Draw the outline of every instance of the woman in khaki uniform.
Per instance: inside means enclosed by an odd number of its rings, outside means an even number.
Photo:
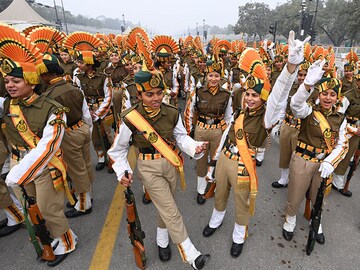
[[[285,207],[285,222],[283,225],[283,236],[287,241],[291,241],[296,224],[296,215],[300,205],[304,198],[307,190],[309,189],[309,197],[314,206],[316,199],[318,190],[323,178],[329,178],[331,181],[331,174],[345,156],[348,150],[348,143],[346,135],[346,121],[345,116],[337,112],[335,105],[341,94],[341,83],[337,78],[323,77],[325,60],[317,60],[309,69],[303,84],[301,84],[297,92],[292,98],[290,105],[295,117],[300,118],[301,122],[297,146],[295,151],[292,156],[289,171],[288,195]],[[314,90],[314,85],[318,83],[319,93],[319,104],[311,105],[306,102]],[[316,236],[316,241],[320,244],[325,244],[325,239],[321,224]]]
[[[62,159],[62,154],[59,148],[65,131],[66,121],[65,108],[58,103],[43,96],[38,96],[34,90],[41,80],[38,76],[41,66],[42,55],[34,45],[28,42],[20,32],[8,26],[2,25],[0,31],[0,38],[2,42],[0,46],[0,55],[6,57],[1,66],[1,71],[4,76],[5,86],[10,98],[1,101],[1,108],[3,120],[6,125],[6,134],[11,146],[12,158],[10,164],[11,169],[6,178],[6,184],[12,187],[18,198],[22,197],[19,185],[24,187],[29,195],[35,197],[39,208],[46,222],[46,226],[53,240],[51,244],[54,249],[55,260],[47,262],[48,266],[55,266],[62,262],[70,252],[74,250],[77,243],[77,237],[70,228],[69,224],[64,214],[64,201],[65,193],[71,201],[72,199],[66,180],[66,166]]]
[[[230,123],[232,111],[232,102],[229,90],[222,87],[220,83],[223,72],[223,68],[220,62],[211,60],[206,63],[207,68],[206,73],[206,79],[204,85],[201,85],[192,92],[188,100],[184,114],[185,120],[185,126],[189,135],[194,131],[194,139],[197,140],[209,141],[209,145],[204,156],[196,162],[197,184],[197,202],[200,206],[206,202],[204,196],[207,183],[205,177],[208,170],[208,158],[213,156],[218,146],[223,132],[228,124]],[[196,123],[194,128],[194,123]]]
[[[230,253],[232,257],[238,257],[241,253],[247,234],[250,216],[254,214],[256,197],[258,190],[258,182],[256,172],[256,164],[255,160],[256,148],[261,146],[268,136],[271,129],[278,121],[280,112],[283,106],[282,101],[286,99],[296,75],[296,69],[303,59],[303,42],[294,39],[294,32],[291,31],[289,37],[290,56],[289,61],[279,76],[270,95],[270,83],[266,74],[265,68],[259,55],[253,48],[245,50],[239,60],[239,67],[249,73],[245,83],[245,95],[244,100],[247,106],[242,110],[238,110],[234,116],[234,120],[227,128],[222,136],[218,150],[211,163],[216,163],[215,177],[216,181],[215,204],[209,223],[203,231],[203,236],[210,237],[222,224],[225,214],[231,187],[233,189],[235,204],[235,222]],[[207,174],[207,178],[212,178],[214,167],[212,167]]]
[[[137,161],[138,175],[149,194],[158,212],[156,241],[158,246],[160,261],[168,261],[171,257],[171,251],[169,243],[169,234],[174,242],[178,247],[184,262],[191,264],[196,269],[202,269],[209,259],[210,255],[203,255],[195,248],[188,235],[181,215],[178,209],[174,198],[177,184],[178,172],[181,178],[182,188],[185,188],[184,175],[182,160],[179,155],[180,149],[194,158],[201,157],[206,147],[206,143],[194,141],[187,135],[178,110],[172,106],[162,103],[165,87],[161,73],[153,69],[147,58],[148,68],[153,71],[143,70],[135,74],[135,81],[138,91],[139,103],[122,113],[122,121],[114,143],[108,154],[114,162],[113,167],[121,184],[130,187],[133,176],[133,172],[127,159],[127,154],[131,141],[134,146],[138,148],[140,153]],[[149,55],[139,39],[141,54]],[[126,171],[130,172],[128,178],[124,175]]]

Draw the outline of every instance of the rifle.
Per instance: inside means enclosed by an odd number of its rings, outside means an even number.
[[[101,119],[98,119],[98,120],[94,122],[94,126],[95,126],[98,137],[100,140],[100,144],[103,151],[104,156],[105,160],[105,164],[108,165],[109,162],[107,154],[107,150],[111,147],[111,145],[102,126]],[[91,99],[89,103],[91,112],[92,111],[94,111],[93,109],[93,105],[95,104],[93,99]]]
[[[24,187],[21,185],[22,192],[26,202],[27,202],[27,206],[25,205],[28,213],[30,217],[31,221],[34,226],[36,235],[39,239],[43,247],[41,253],[36,249],[36,245],[33,243],[38,254],[41,259],[47,261],[55,261],[55,256],[51,244],[52,240],[49,232],[46,227],[46,222],[41,213],[37,205],[34,197],[28,195]]]
[[[327,182],[328,178],[323,178],[323,179],[318,190],[318,191],[315,203],[311,212],[311,216],[309,228],[309,233],[307,242],[306,247],[306,255],[310,255],[313,250],[318,232],[321,220],[322,207],[324,198],[324,193],[327,187]]]
[[[144,244],[145,233],[141,228],[140,220],[137,212],[134,195],[129,186],[128,188],[124,191],[125,195],[126,204],[127,220],[128,224],[127,225],[129,237],[132,245],[133,245],[133,249],[135,260],[136,265],[141,269],[145,269],[146,262],[146,258]],[[125,171],[125,177],[129,178],[128,172],[129,171]]]
[[[353,160],[350,164],[350,169],[347,175],[347,180],[344,187],[343,192],[347,192],[348,190],[349,184],[351,179],[353,175],[356,170],[359,163],[360,157],[360,144],[359,144],[357,149],[354,155]]]
[[[304,213],[304,217],[308,220],[310,221],[311,215],[311,204],[310,200],[309,189],[308,189],[305,196],[306,198],[305,208]]]
[[[206,177],[207,182],[207,186],[206,186],[204,194],[204,198],[207,199],[211,198],[215,195],[214,194],[216,187],[216,181],[208,181],[208,178]],[[216,160],[211,160],[209,165],[214,167],[214,170],[212,172],[212,179],[216,178],[215,177],[215,174]]]

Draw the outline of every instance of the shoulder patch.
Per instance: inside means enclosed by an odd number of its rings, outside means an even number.
[[[128,113],[136,108],[137,108],[138,104],[137,102],[136,104],[131,107],[120,113],[120,118],[124,118]]]

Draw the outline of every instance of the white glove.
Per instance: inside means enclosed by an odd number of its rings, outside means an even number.
[[[209,182],[213,182],[214,180],[213,175],[215,168],[214,166],[209,166],[208,171],[205,177],[205,179]]]
[[[304,44],[310,40],[310,37],[307,37],[304,41],[296,40],[295,39],[295,33],[292,29],[289,33],[288,43],[289,45],[289,50],[288,61],[290,64],[299,65],[304,59]]]
[[[241,84],[239,83],[235,83],[232,88],[233,91],[239,90],[241,88]]]
[[[316,84],[322,77],[325,71],[324,72],[323,67],[325,63],[325,59],[321,60],[318,60],[313,63],[309,68],[306,76],[304,82],[305,85],[309,85],[312,86]]]
[[[271,132],[271,133],[273,137],[277,136],[277,138],[280,134],[280,129],[282,122],[280,122],[276,125],[275,125]]]
[[[5,181],[5,182],[7,186],[13,188],[11,187],[15,187],[19,186],[17,182],[15,181],[13,181],[7,177]]]
[[[328,178],[334,170],[334,167],[328,162],[325,161],[320,164],[320,166],[319,171],[322,178]]]

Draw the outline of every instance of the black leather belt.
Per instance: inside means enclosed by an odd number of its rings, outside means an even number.
[[[200,122],[204,123],[205,124],[215,125],[220,123],[221,121],[220,119],[216,118],[215,119],[213,118],[207,119],[204,117],[199,116],[197,120]]]
[[[318,153],[311,151],[308,150],[300,147],[298,145],[296,148],[296,152],[297,152],[310,157],[311,158],[315,158],[322,159],[326,156],[325,153]]]
[[[142,154],[154,154],[159,153],[154,147],[150,147],[148,148],[139,148],[139,152]]]

